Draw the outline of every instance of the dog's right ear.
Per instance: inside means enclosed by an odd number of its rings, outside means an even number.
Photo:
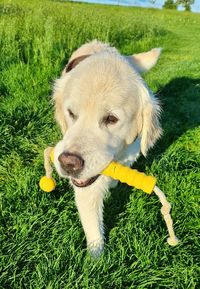
[[[65,67],[62,73],[61,78],[56,80],[54,86],[53,101],[54,99],[55,105],[55,118],[57,122],[60,127],[61,131],[63,135],[66,133],[67,129],[67,123],[65,117],[65,115],[63,109],[63,90],[65,86],[67,74],[77,66],[82,61],[90,56],[89,54],[86,54],[71,60],[68,63]]]
[[[67,129],[67,123],[65,117],[63,105],[63,91],[65,83],[65,80],[62,76],[61,78],[56,80],[54,84],[54,90],[53,97],[55,109],[55,118],[57,122],[60,127],[61,131],[63,135],[66,133]]]
[[[85,59],[89,57],[90,55],[91,54],[87,54],[85,55],[84,55],[77,57],[74,59],[73,59],[70,61],[68,63],[65,67],[62,73],[63,76],[64,74],[69,72],[73,69],[81,62]]]
[[[89,57],[91,55],[87,54],[85,55],[83,55],[76,58],[71,61],[66,65],[65,70],[66,73],[70,71],[74,68],[81,62],[85,59]]]

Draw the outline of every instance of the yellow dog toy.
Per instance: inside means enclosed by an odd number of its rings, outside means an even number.
[[[151,194],[154,190],[154,192],[158,197],[162,205],[161,212],[163,216],[166,223],[169,234],[170,237],[167,240],[170,245],[174,246],[178,244],[178,240],[174,233],[173,226],[173,222],[170,213],[171,205],[167,200],[164,193],[156,186],[156,178],[152,176],[148,176],[134,169],[131,169],[116,162],[111,162],[102,172],[102,174],[113,178],[129,185],[137,188],[142,190],[148,194]],[[49,147],[44,150],[44,165],[46,172],[46,176],[41,177],[39,184],[41,189],[46,192],[50,192],[54,190],[56,186],[56,182],[52,177],[52,168],[50,164],[50,159],[53,164],[54,160],[54,148]]]

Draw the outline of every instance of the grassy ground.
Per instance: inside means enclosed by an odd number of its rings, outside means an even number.
[[[0,4],[0,66],[0,157],[0,288],[50,289],[75,288],[168,288],[187,289],[200,288],[200,259],[199,235],[200,227],[199,203],[200,157],[200,115],[199,111],[200,99],[200,65],[199,58],[200,50],[199,15],[176,12],[134,8],[126,8],[79,4],[67,4],[57,1],[10,1],[2,0]],[[162,123],[165,133],[147,159],[141,158],[135,166],[157,176],[159,185],[167,194],[168,198],[173,205],[172,215],[174,219],[177,236],[181,239],[180,245],[173,248],[166,243],[166,228],[160,213],[160,205],[156,197],[148,197],[141,192],[121,184],[114,190],[105,204],[105,217],[107,244],[103,255],[98,261],[91,260],[85,248],[85,239],[74,203],[73,194],[66,181],[59,179],[56,191],[50,194],[42,193],[38,187],[38,181],[43,172],[43,150],[47,145],[58,142],[60,133],[53,120],[53,110],[50,100],[52,82],[59,74],[71,52],[81,44],[95,38],[109,42],[126,54],[161,46],[164,50],[158,66],[145,76],[147,83],[159,97],[163,106]]]

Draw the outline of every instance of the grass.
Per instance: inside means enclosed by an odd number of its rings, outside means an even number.
[[[173,11],[105,6],[101,5],[73,4],[56,1],[46,1],[0,0],[0,66],[0,157],[0,288],[13,289],[26,288],[40,289],[95,288],[136,288],[143,289],[152,288],[189,289],[200,288],[200,253],[199,240],[200,218],[199,194],[200,166],[200,116],[199,112],[200,94],[200,69],[199,56],[200,50],[199,15],[195,14]],[[158,66],[144,76],[148,84],[158,96],[163,106],[162,121],[164,135],[146,159],[141,157],[137,163],[136,167],[156,176],[160,187],[164,190],[173,206],[172,215],[175,221],[175,230],[182,243],[176,247],[169,247],[166,241],[166,228],[160,213],[160,205],[156,197],[148,197],[141,192],[121,184],[111,192],[111,196],[105,201],[106,248],[101,258],[95,261],[90,259],[85,248],[85,239],[75,206],[73,194],[66,181],[59,179],[56,191],[50,194],[42,193],[38,187],[38,181],[43,172],[43,150],[47,145],[56,143],[61,136],[53,118],[53,109],[50,99],[52,82],[58,76],[72,51],[83,43],[95,38],[109,42],[117,47],[122,53],[127,54],[161,46],[164,50]]]

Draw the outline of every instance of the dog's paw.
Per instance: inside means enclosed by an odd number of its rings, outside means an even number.
[[[97,258],[100,257],[100,256],[103,251],[104,247],[104,241],[101,239],[96,239],[98,240],[90,241],[87,246],[90,253],[93,258]]]

